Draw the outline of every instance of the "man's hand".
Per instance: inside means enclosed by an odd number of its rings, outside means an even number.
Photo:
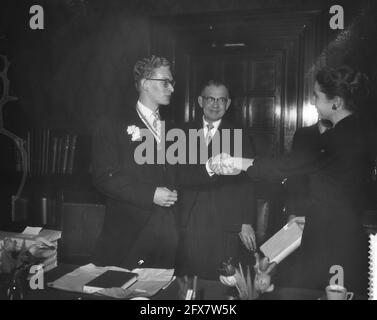
[[[169,207],[173,205],[174,205],[178,198],[177,191],[175,190],[172,191],[165,187],[157,187],[155,191],[153,202],[157,205],[164,207]]]
[[[239,234],[240,238],[242,242],[248,250],[252,250],[250,251],[256,250],[256,240],[255,233],[251,225],[249,224],[242,224],[241,231]]]
[[[232,158],[231,157],[229,154],[225,153],[221,153],[209,159],[209,166],[212,171],[219,175],[222,174],[222,169],[223,171],[222,165],[222,161],[228,158]]]
[[[226,153],[221,153],[211,158],[209,162],[209,166],[210,170],[211,170],[218,175],[236,175],[240,173],[240,168],[236,167],[235,162],[233,157]],[[239,159],[241,158],[236,158]]]

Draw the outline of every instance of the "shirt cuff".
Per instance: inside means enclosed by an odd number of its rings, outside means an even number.
[[[214,175],[216,173],[214,172],[210,169],[209,164],[210,159],[208,159],[206,163],[206,168],[207,172],[210,177]]]

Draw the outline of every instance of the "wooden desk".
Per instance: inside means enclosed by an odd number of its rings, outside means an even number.
[[[91,300],[95,299],[104,300],[111,299],[104,297],[100,297],[83,293],[70,292],[59,290],[45,286],[45,289],[41,290],[33,290],[29,289],[26,294],[26,299],[31,300]],[[317,300],[325,297],[325,291],[297,288],[276,288],[273,292],[262,295],[258,300]],[[220,281],[215,281],[198,279],[197,288],[197,300],[227,300],[231,294],[232,289],[221,284]],[[179,286],[178,281],[174,281],[169,287],[159,292],[150,299],[154,300],[179,300]],[[53,281],[67,273],[72,271],[79,266],[73,265],[67,265],[63,264],[45,274],[45,283]],[[367,298],[355,295],[355,300],[362,300]]]
[[[79,266],[75,265],[69,265],[63,264],[45,274],[44,282],[45,280],[45,286],[43,290],[34,290],[28,289],[26,295],[26,299],[33,300],[83,300],[88,299],[92,300],[95,299],[106,300],[112,298],[100,297],[83,293],[69,292],[48,287],[46,283],[53,281],[67,273],[71,272]],[[226,299],[227,292],[229,291],[229,288],[223,285],[218,281],[203,280],[199,279],[197,288],[198,298],[205,300],[222,300]],[[179,296],[179,286],[177,281],[174,281],[169,287],[164,290],[162,290],[152,297],[152,300],[178,300]]]

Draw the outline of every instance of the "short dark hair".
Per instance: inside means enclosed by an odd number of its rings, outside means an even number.
[[[223,86],[227,89],[228,93],[229,96],[230,94],[228,87],[225,83],[225,82],[215,79],[217,80],[210,80],[203,84],[203,86],[201,88],[200,95],[202,95],[206,88],[210,86],[213,86],[218,87]]]
[[[146,79],[147,78],[152,77],[156,69],[163,66],[166,67],[170,68],[171,66],[170,62],[166,59],[166,58],[153,55],[152,56],[143,58],[141,60],[137,61],[135,65],[133,70],[134,74],[134,79],[136,87],[139,91],[140,82],[142,79]]]
[[[366,75],[348,66],[341,66],[336,68],[325,67],[317,72],[316,79],[323,93],[325,93],[328,99],[332,99],[336,96],[340,97],[344,99],[346,109],[352,111],[357,111],[363,101],[368,95],[369,91],[368,84],[368,79]]]

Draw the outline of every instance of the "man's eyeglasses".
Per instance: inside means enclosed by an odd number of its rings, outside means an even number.
[[[173,88],[175,85],[175,80],[165,79],[161,79],[147,78],[147,80],[159,81],[163,82],[163,86],[166,88],[170,87],[169,86],[170,84]]]
[[[219,105],[226,105],[228,101],[228,98],[224,97],[215,98],[210,96],[209,97],[203,96],[202,97],[207,103],[211,105],[215,104],[216,101]]]

